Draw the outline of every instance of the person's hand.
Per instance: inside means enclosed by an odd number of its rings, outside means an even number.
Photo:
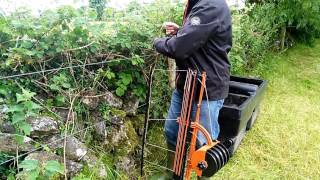
[[[167,36],[168,35],[171,36],[176,35],[179,29],[179,25],[175,24],[177,23],[170,22],[166,22],[164,23],[163,23],[162,27],[165,31]]]

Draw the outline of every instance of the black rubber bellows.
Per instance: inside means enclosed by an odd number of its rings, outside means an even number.
[[[227,163],[230,158],[230,153],[228,149],[222,144],[219,143],[207,151],[205,159],[208,165],[208,167],[202,172],[202,176],[207,177],[211,177],[216,173]]]

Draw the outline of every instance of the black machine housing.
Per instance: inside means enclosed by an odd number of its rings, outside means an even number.
[[[246,132],[251,129],[259,113],[259,108],[267,87],[267,82],[264,80],[248,78],[233,76],[231,76],[230,81],[229,96],[225,100],[223,108],[220,110],[219,119],[220,130],[220,134],[218,139],[228,148],[231,154],[235,152],[243,138]]]

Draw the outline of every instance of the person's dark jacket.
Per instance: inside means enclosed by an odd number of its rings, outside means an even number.
[[[179,70],[186,70],[189,68],[196,70],[200,73],[204,71],[207,73],[207,79],[206,83],[208,92],[209,100],[219,100],[227,97],[229,88],[230,70],[230,64],[227,55],[232,46],[232,24],[230,11],[225,1],[226,0],[190,0],[185,13],[184,25],[181,27],[176,36],[156,39],[154,43],[154,47],[158,52],[176,60],[177,68]],[[180,71],[177,75],[177,89],[182,93],[184,86],[186,73]]]

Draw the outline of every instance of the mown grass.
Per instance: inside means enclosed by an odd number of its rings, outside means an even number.
[[[320,41],[317,41],[315,47],[310,47],[299,45],[282,55],[272,55],[260,65],[264,71],[248,73],[251,75],[258,75],[269,81],[269,87],[262,105],[261,113],[256,124],[252,130],[248,132],[238,151],[228,164],[211,179],[299,179],[320,179]]]

